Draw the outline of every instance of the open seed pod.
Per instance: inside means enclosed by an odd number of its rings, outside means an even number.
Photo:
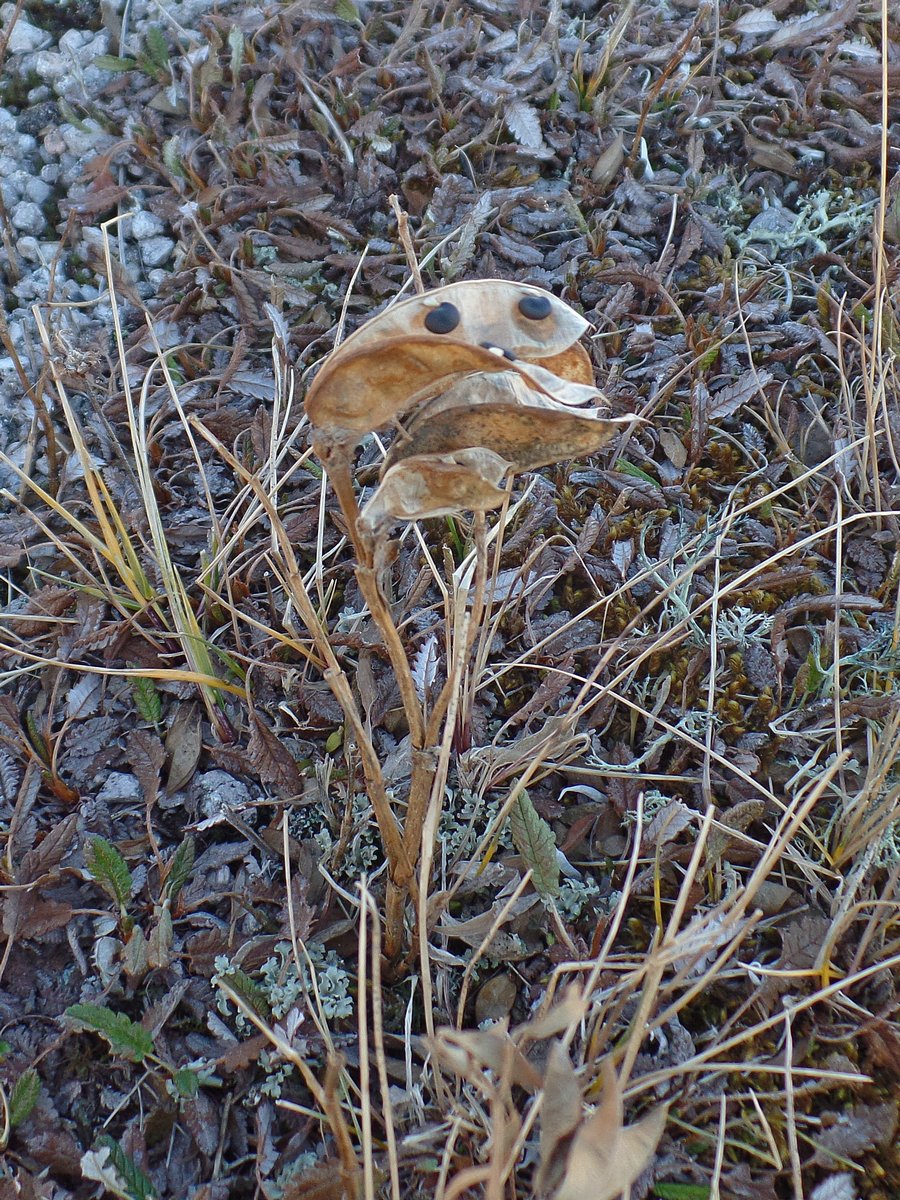
[[[459,379],[476,372],[489,374],[513,370],[533,388],[566,405],[581,405],[595,400],[601,395],[594,386],[557,377],[541,365],[508,360],[502,352],[450,338],[439,340],[419,335],[380,339],[352,348],[351,339],[328,359],[312,384],[304,402],[307,413],[320,441],[353,445],[366,433],[383,429],[414,406],[442,392]]]
[[[506,373],[488,377],[477,375],[463,379],[443,395],[420,407],[390,448],[382,472],[382,479],[395,464],[412,456],[453,453],[473,446],[489,449],[508,461],[512,472],[530,471],[559,461],[594,453],[609,441],[618,428],[635,418],[601,418],[594,413],[575,412],[530,388],[518,374]]]
[[[589,322],[552,294],[538,287],[505,280],[488,279],[452,283],[394,305],[381,313],[348,338],[341,350],[354,350],[367,343],[385,338],[405,336],[431,336],[438,340],[448,337],[474,345],[499,347],[520,359],[549,365],[545,361],[561,354],[576,344],[589,327]],[[557,369],[554,373],[569,377]]]
[[[585,319],[548,292],[522,284],[498,280],[479,280],[448,285],[398,304],[377,316],[350,337],[329,358],[311,385],[304,404],[320,446],[354,445],[364,433],[381,430],[415,406],[447,390],[455,381],[476,372],[492,374],[507,370],[520,374],[530,387],[564,404],[579,405],[594,401],[601,395],[593,385],[589,356],[577,340],[589,325]]]

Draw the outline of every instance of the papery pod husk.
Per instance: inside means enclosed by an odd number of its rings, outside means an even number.
[[[585,385],[594,385],[594,369],[589,353],[581,343],[577,342],[559,353],[532,360],[535,364],[540,366],[557,376],[568,381]]]
[[[457,282],[437,288],[393,305],[377,315],[347,339],[342,348],[355,348],[379,339],[409,335],[431,337],[438,341],[449,335],[430,332],[425,325],[426,317],[442,304],[452,304],[459,312],[459,323],[452,331],[452,339],[475,345],[490,343],[529,361],[538,361],[560,354],[576,343],[589,327],[589,322],[568,305],[544,289],[532,285],[499,279],[483,279]],[[525,297],[539,298],[550,303],[550,311],[547,317],[539,320],[528,319],[519,312],[518,304]]]
[[[508,461],[516,472],[529,471],[564,460],[592,454],[607,444],[617,431],[634,420],[633,416],[614,418],[600,418],[557,409],[512,403],[495,402],[446,408],[411,424],[408,430],[399,434],[386,456],[384,472],[411,456],[454,453],[467,448],[484,447]]]
[[[384,533],[395,521],[410,521],[455,514],[465,511],[486,511],[499,507],[507,494],[499,485],[508,473],[510,464],[489,449],[464,449],[455,454],[425,455],[408,458],[386,471],[376,492],[360,512],[358,524],[363,536],[374,537]]]
[[[351,350],[350,339],[325,362],[305,398],[306,412],[320,439],[352,444],[366,433],[383,429],[409,409],[445,391],[458,380],[474,373],[516,372],[533,387],[564,405],[582,405],[601,397],[596,387],[562,379],[536,364],[511,362],[496,352],[446,337],[439,339],[417,335],[378,340]]]

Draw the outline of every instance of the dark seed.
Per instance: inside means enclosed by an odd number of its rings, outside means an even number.
[[[542,320],[548,317],[553,309],[550,299],[545,296],[526,295],[520,299],[518,306],[520,313],[529,320]]]
[[[453,331],[460,324],[460,312],[452,303],[444,302],[428,313],[424,320],[424,326],[430,332],[436,334],[447,334]]]

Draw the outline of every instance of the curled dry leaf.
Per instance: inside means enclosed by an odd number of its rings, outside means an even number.
[[[594,410],[572,411],[575,407],[595,404],[601,393],[594,387],[590,356],[577,341],[589,323],[561,300],[539,288],[497,279],[454,283],[402,302],[375,317],[331,355],[307,392],[306,410],[314,429],[313,440],[361,537],[369,543],[385,534],[393,522],[490,509],[500,506],[505,495],[499,486],[507,473],[529,470],[594,452],[608,442],[618,426],[635,418],[601,419]],[[349,450],[365,434],[403,420],[403,425],[382,469],[381,484],[356,521],[349,471]]]
[[[626,1128],[623,1124],[622,1095],[611,1062],[606,1060],[603,1070],[604,1089],[601,1103],[594,1113],[582,1123],[574,1137],[561,1184],[553,1196],[553,1200],[613,1200],[627,1190],[651,1161],[665,1127],[668,1106],[659,1106],[637,1123]]]
[[[368,322],[328,358],[306,396],[306,411],[321,440],[352,444],[364,433],[383,428],[414,405],[447,390],[456,379],[477,372],[509,371],[521,374],[530,386],[565,404],[583,404],[597,399],[589,357],[578,341],[589,323],[563,302],[539,288],[495,279],[454,283],[396,305]]]
[[[483,1071],[490,1070],[498,1081],[505,1076],[514,1084],[532,1093],[541,1087],[541,1075],[515,1045],[503,1021],[486,1030],[471,1030],[461,1031],[450,1028],[439,1028],[430,1042],[431,1051],[442,1065],[462,1078],[482,1087],[487,1083]]]

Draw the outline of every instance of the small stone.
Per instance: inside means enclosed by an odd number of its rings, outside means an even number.
[[[26,183],[23,192],[25,200],[29,200],[36,204],[41,205],[48,199],[52,192],[51,187],[44,181],[38,177],[30,177]]]
[[[7,45],[7,51],[11,54],[22,54],[40,50],[50,44],[53,39],[51,34],[28,21],[21,13],[10,33]],[[15,6],[11,4],[4,4],[0,10],[0,16],[5,27],[15,11]]]
[[[134,238],[138,240],[153,238],[162,233],[164,226],[163,222],[151,212],[141,211],[136,213],[131,222],[130,229]]]
[[[66,150],[66,144],[58,129],[55,128],[48,131],[43,140],[43,146],[46,153],[54,157],[62,155]]]
[[[253,802],[250,791],[242,781],[219,769],[215,769],[195,775],[189,786],[191,798],[198,807],[204,818],[213,820],[225,810],[239,810],[248,806]]]
[[[100,141],[108,138],[97,125],[87,125],[81,129],[69,124],[65,124],[60,127],[60,133],[69,152],[79,158],[96,150]]]
[[[96,795],[95,800],[118,805],[123,802],[134,802],[142,799],[143,792],[140,784],[135,776],[129,773],[113,771],[109,773]]]
[[[35,203],[28,201],[22,201],[14,206],[10,215],[11,223],[15,229],[19,230],[26,234],[37,236],[43,232],[46,226],[45,218],[39,206]]]
[[[36,54],[34,69],[37,76],[46,83],[51,83],[64,76],[69,69],[69,62],[65,56],[55,51],[42,50]]]
[[[165,237],[151,237],[142,242],[140,246],[141,259],[145,268],[161,267],[170,258],[175,248],[175,240]]]
[[[65,31],[59,39],[59,47],[62,52],[70,54],[75,58],[79,58],[79,51],[92,42],[93,38],[90,32],[72,28]]]
[[[19,130],[30,135],[38,135],[50,125],[59,122],[59,114],[57,102],[49,97],[49,89],[43,88],[33,90],[46,92],[48,96],[39,101],[32,101],[30,107],[22,112],[19,119]]]
[[[40,247],[40,242],[33,235],[26,235],[19,238],[16,242],[16,251],[22,259],[28,262],[40,262],[42,258]]]

